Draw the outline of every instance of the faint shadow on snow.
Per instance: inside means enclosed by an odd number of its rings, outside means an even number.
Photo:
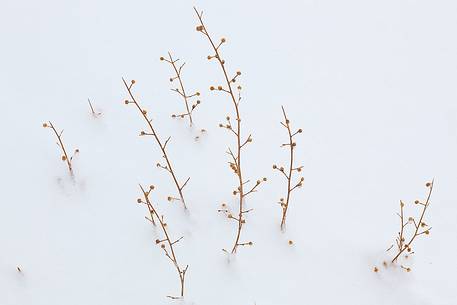
[[[79,193],[86,190],[86,183],[85,179],[77,178],[74,176],[66,175],[68,176],[61,176],[55,177],[55,183],[58,189],[63,195],[70,196],[74,194]]]

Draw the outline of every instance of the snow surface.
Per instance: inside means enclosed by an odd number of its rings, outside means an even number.
[[[186,236],[176,248],[180,262],[190,265],[186,285],[186,303],[202,305],[358,304],[457,305],[457,174],[457,1],[398,0],[374,1],[241,1],[199,1],[193,4],[204,10],[206,23],[213,36],[228,38],[223,50],[230,72],[241,68],[244,94],[242,113],[244,132],[253,134],[254,141],[244,156],[247,178],[268,177],[268,181],[246,204],[254,209],[243,232],[243,241],[253,240],[253,247],[239,249],[237,257],[228,257],[220,249],[232,246],[235,225],[216,212],[221,202],[236,203],[231,193],[237,182],[227,166],[226,149],[233,137],[216,127],[233,109],[225,96],[208,92],[209,86],[221,83],[219,67],[205,58],[210,53],[207,41],[195,29],[197,22],[190,1],[58,1],[2,0],[0,12],[1,155],[0,254],[0,305],[73,305],[182,304],[164,296],[178,293],[178,279],[172,265],[154,243],[157,234],[144,218],[147,211],[135,202],[140,194],[137,183],[157,185],[157,191],[152,196],[167,219],[173,237]],[[425,182],[435,177],[435,188],[427,220],[434,228],[429,236],[417,240],[410,274],[394,267],[376,274],[371,269],[390,257],[384,250],[392,243],[398,228],[398,200],[409,202],[426,195]],[[167,203],[166,198],[174,189],[169,177],[154,165],[161,157],[154,143],[137,135],[145,126],[134,109],[121,102],[127,97],[120,78],[137,79],[136,94],[151,114],[162,138],[173,136],[168,149],[180,179],[192,177],[185,191],[191,215],[184,214],[180,205]],[[293,195],[286,234],[279,231],[280,210],[276,202],[284,193],[283,179],[270,168],[273,163],[287,162],[287,152],[278,146],[287,139],[281,124],[280,104],[286,107],[293,126],[304,128],[298,140],[297,161],[304,165],[305,186]],[[183,122],[170,119],[169,114],[182,110],[182,102],[170,88],[171,68],[158,59],[168,51],[187,62],[183,76],[189,90],[200,89],[202,104],[195,114],[196,127],[192,130]],[[81,149],[75,163],[75,182],[71,182],[51,132],[40,127],[47,119],[64,130],[64,140],[70,150]],[[104,114],[95,120],[90,114],[87,98]],[[200,141],[193,140],[200,127],[209,131]]]

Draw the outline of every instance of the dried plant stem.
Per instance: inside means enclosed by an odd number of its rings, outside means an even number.
[[[423,203],[418,200],[414,203],[422,206],[422,210],[418,221],[411,217],[406,222],[404,219],[404,215],[403,210],[404,204],[401,200],[400,205],[400,212],[399,216],[401,221],[401,227],[396,240],[398,252],[391,261],[392,263],[396,262],[400,255],[406,251],[411,253],[412,244],[417,237],[423,234],[429,235],[431,228],[423,222],[426,211],[430,204],[430,200],[431,196],[433,190],[434,180],[430,181],[426,185],[428,189],[428,194],[425,202]],[[409,241],[405,243],[404,232],[405,227],[409,224],[413,224],[414,228],[413,234]],[[424,228],[425,231],[419,232],[420,228]]]
[[[168,155],[166,151],[166,146],[170,140],[170,136],[163,144],[156,132],[152,124],[152,119],[148,119],[147,112],[144,108],[142,108],[135,98],[132,92],[132,88],[135,83],[133,79],[129,86],[123,77],[123,82],[129,94],[130,100],[125,100],[125,104],[134,104],[137,108],[146,122],[150,130],[150,133],[144,132],[145,131],[140,132],[140,136],[153,136],[160,149],[162,153],[162,157],[165,159],[166,165],[162,166],[159,162],[157,166],[167,171],[170,175],[174,183],[179,194],[179,198],[182,203],[184,208],[187,209],[186,203],[184,198],[183,189],[187,184],[190,179],[190,176],[182,185],[179,183],[174,171],[170,160]],[[170,196],[168,198],[174,198]]]
[[[156,242],[163,249],[165,254],[170,260],[174,265],[179,276],[180,284],[180,297],[170,296],[166,296],[172,299],[184,298],[185,277],[189,266],[187,264],[185,268],[180,267],[175,252],[174,245],[181,241],[183,237],[173,241],[172,240],[169,233],[167,229],[167,223],[165,223],[163,215],[159,215],[156,208],[153,205],[149,197],[150,192],[155,188],[151,185],[147,191],[140,185],[140,188],[143,194],[144,199],[139,198],[136,202],[144,204],[147,206],[150,215],[150,219],[146,217],[146,219],[150,220],[153,225],[156,226],[156,223],[154,219],[156,219],[160,226],[164,235],[164,239],[157,239]]]
[[[291,131],[290,122],[286,114],[284,107],[282,106],[282,111],[284,118],[284,122],[281,122],[281,125],[287,130],[288,134],[288,143],[281,144],[281,147],[288,147],[290,156],[289,159],[289,165],[286,174],[284,167],[275,165],[273,165],[273,169],[277,170],[283,174],[287,181],[287,194],[285,200],[282,197],[279,202],[282,209],[282,215],[281,222],[280,226],[281,230],[285,230],[286,218],[289,205],[291,197],[291,193],[297,188],[302,186],[304,178],[302,176],[297,183],[293,184],[292,182],[293,176],[293,171],[301,172],[303,166],[297,167],[294,166],[294,155],[296,144],[293,139],[295,135],[302,132],[302,129],[299,129],[294,133]]]
[[[232,159],[233,163],[229,162],[237,177],[238,183],[237,190],[233,193],[238,195],[239,200],[238,209],[238,217],[234,217],[229,214],[229,218],[237,221],[237,231],[234,243],[231,250],[231,253],[236,253],[238,246],[247,245],[252,245],[252,242],[242,243],[240,241],[241,234],[244,223],[245,225],[244,213],[247,213],[244,209],[244,201],[246,196],[253,192],[261,182],[266,180],[265,178],[257,183],[250,191],[246,192],[244,186],[248,181],[243,181],[242,166],[242,148],[248,143],[252,141],[251,134],[243,143],[242,139],[241,126],[241,119],[239,105],[241,98],[240,93],[236,98],[232,84],[236,82],[236,78],[242,73],[238,72],[233,78],[229,78],[225,65],[225,60],[222,59],[219,48],[226,41],[223,37],[217,47],[208,32],[202,18],[202,14],[194,7],[197,16],[200,23],[196,30],[200,32],[208,39],[214,54],[207,57],[209,60],[216,59],[222,71],[225,82],[226,88],[222,86],[218,86],[217,89],[228,94],[233,104],[235,114],[236,126],[234,130],[230,121],[230,117],[227,117],[227,125],[220,124],[220,127],[226,128],[234,134],[236,138],[236,152],[234,153],[229,149],[228,153]],[[241,90],[241,86],[237,86],[238,90]],[[209,89],[216,90],[213,86]]]
[[[41,125],[45,128],[51,128],[54,133],[58,141],[57,144],[61,149],[62,150],[62,154],[61,159],[66,162],[69,171],[71,176],[75,175],[74,174],[73,172],[72,161],[75,154],[79,153],[79,149],[76,149],[73,155],[70,158],[69,156],[66,149],[62,139],[62,135],[64,130],[58,132],[52,123],[53,122],[48,122]]]
[[[183,99],[186,109],[186,113],[176,114],[171,115],[174,119],[176,117],[181,118],[188,117],[190,126],[192,126],[193,122],[192,114],[196,107],[200,104],[200,100],[198,100],[191,106],[189,106],[191,98],[195,96],[200,96],[200,93],[198,91],[191,95],[187,95],[182,78],[182,68],[184,67],[185,63],[184,63],[178,68],[176,64],[180,59],[173,59],[173,58],[170,52],[168,52],[169,59],[163,58],[165,57],[160,57],[160,60],[168,62],[172,67],[176,75],[170,78],[170,83],[177,79],[179,83],[180,88],[176,88],[171,90],[178,93]]]
[[[90,105],[91,112],[94,117],[99,117],[97,116],[101,115],[101,112],[97,112],[95,111],[91,102],[90,99],[86,99],[88,100],[89,107]]]

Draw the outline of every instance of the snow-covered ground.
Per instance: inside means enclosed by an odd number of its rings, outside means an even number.
[[[135,202],[140,194],[138,183],[157,185],[152,197],[166,218],[172,236],[185,238],[175,246],[180,263],[190,265],[186,282],[186,303],[202,305],[291,305],[300,304],[391,305],[457,305],[457,55],[457,2],[398,0],[376,1],[239,1],[112,1],[2,0],[0,6],[1,157],[0,162],[0,305],[73,305],[182,304],[164,296],[180,292],[176,271],[154,241],[159,235],[144,218],[148,210]],[[242,239],[254,241],[254,246],[240,248],[235,257],[229,257],[220,250],[231,246],[235,236],[235,224],[216,212],[223,201],[234,207],[236,180],[227,165],[226,147],[233,144],[233,137],[217,126],[233,108],[226,96],[208,91],[208,87],[222,83],[219,67],[205,58],[210,52],[207,41],[195,29],[197,22],[192,5],[204,10],[207,27],[216,38],[227,38],[223,51],[229,71],[242,70],[243,100],[241,108],[245,135],[252,133],[254,141],[244,155],[244,170],[247,178],[268,177],[268,182],[246,202],[251,209]],[[426,195],[425,183],[435,177],[435,187],[426,221],[433,227],[431,234],[417,239],[408,274],[399,268],[382,269],[381,262],[392,256],[384,250],[391,245],[398,229],[398,211],[400,198],[409,204]],[[174,191],[169,175],[155,166],[161,155],[151,139],[137,136],[145,127],[135,108],[123,104],[126,94],[121,78],[136,79],[135,94],[148,110],[162,139],[173,136],[168,148],[180,180],[192,177],[185,190],[190,213],[186,216],[178,202],[170,204],[165,198]],[[288,138],[281,124],[281,105],[286,106],[292,125],[304,129],[297,139],[297,162],[304,165],[304,186],[292,197],[286,233],[279,231],[280,211],[277,202],[284,193],[284,181],[270,166],[287,161],[287,152],[278,146]],[[183,72],[187,88],[202,92],[193,130],[183,121],[171,120],[170,113],[182,111],[182,101],[170,88],[171,67],[158,59],[168,51],[187,62]],[[63,138],[70,151],[78,148],[81,152],[74,162],[75,178],[72,182],[50,131],[41,127],[48,119],[64,131]],[[99,118],[91,117],[87,97],[102,114]],[[202,127],[208,131],[198,142],[194,138]],[[372,272],[375,265],[380,267],[380,273]]]

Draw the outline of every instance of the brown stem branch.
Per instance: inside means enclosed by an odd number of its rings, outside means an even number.
[[[200,24],[197,26],[197,30],[206,36],[214,54],[213,56],[208,56],[208,60],[216,59],[221,69],[226,84],[226,88],[219,86],[216,88],[220,91],[224,91],[229,95],[234,107],[236,125],[235,130],[230,126],[229,130],[233,132],[236,138],[236,156],[230,151],[234,161],[234,163],[231,167],[237,176],[238,184],[237,192],[239,201],[238,206],[237,230],[231,253],[235,253],[240,243],[239,243],[243,226],[245,222],[243,218],[244,204],[245,193],[241,163],[241,149],[243,145],[241,141],[241,118],[239,106],[240,95],[238,98],[238,102],[232,85],[235,79],[229,77],[225,65],[225,61],[222,57],[220,51],[221,45],[226,42],[225,38],[220,39],[220,44],[216,45],[207,30],[203,20],[203,13],[199,13],[195,6],[194,9]],[[237,76],[241,75],[241,72],[237,71]],[[215,87],[211,86],[210,90],[215,90]],[[241,86],[237,86],[238,90],[241,90]]]
[[[241,150],[242,146],[241,133],[241,119],[239,105],[232,86],[233,82],[232,81],[233,78],[229,78],[225,65],[225,60],[223,60],[220,51],[221,45],[226,41],[223,37],[218,45],[215,44],[206,27],[203,21],[202,14],[194,7],[199,23],[197,30],[206,36],[214,54],[213,56],[208,56],[208,60],[216,59],[220,67],[226,84],[226,89],[219,85],[217,90],[226,92],[230,96],[234,109],[236,121],[236,129],[234,130],[230,127],[236,137],[236,159],[232,152],[232,156],[235,161],[236,170],[234,171],[237,176],[238,184],[238,197],[239,195],[237,230],[231,253],[236,253],[237,249],[240,244],[239,242],[244,222],[242,216],[244,208],[244,198],[245,196],[241,162]],[[213,86],[209,89],[216,90]],[[237,72],[237,76],[242,73]],[[238,87],[239,91],[241,88],[239,85]]]
[[[73,155],[70,158],[69,156],[66,149],[62,139],[63,130],[59,133],[51,122],[50,121],[47,123],[43,123],[42,127],[47,128],[51,128],[56,137],[58,141],[58,145],[61,149],[63,154],[61,157],[62,161],[65,161],[69,170],[70,174],[72,177],[74,176],[72,162],[73,158],[75,154],[79,153],[79,149],[76,149]]]
[[[133,103],[137,108],[148,125],[150,129],[151,133],[158,145],[160,149],[167,164],[166,169],[170,174],[172,178],[180,197],[181,202],[186,210],[187,208],[182,190],[176,176],[165,148],[170,138],[167,139],[164,145],[163,145],[154,128],[151,122],[152,120],[148,119],[147,112],[146,110],[142,108],[135,98],[132,92],[132,88],[136,81],[132,80],[129,86],[123,77],[122,79],[124,84],[126,88],[131,100],[126,100],[124,104],[129,104]],[[165,167],[160,166],[164,169]]]
[[[175,252],[174,245],[184,237],[181,237],[173,242],[171,238],[167,229],[167,225],[164,221],[163,216],[158,215],[157,209],[153,205],[149,197],[150,193],[153,189],[151,186],[148,192],[140,184],[140,188],[142,192],[144,199],[138,199],[137,202],[144,203],[148,206],[148,210],[151,216],[151,218],[154,222],[154,218],[156,218],[162,230],[164,237],[162,240],[156,240],[156,244],[160,244],[160,247],[164,250],[165,254],[172,262],[175,267],[177,272],[179,276],[180,284],[180,297],[176,297],[166,296],[174,299],[179,298],[183,298],[184,294],[185,276],[188,268],[188,264],[183,270],[179,264]]]
[[[182,118],[188,115],[190,127],[193,123],[192,112],[200,102],[199,99],[195,104],[190,107],[189,104],[189,99],[194,96],[198,96],[201,94],[198,92],[188,96],[186,93],[183,81],[181,75],[181,71],[185,63],[184,63],[178,68],[176,64],[178,59],[174,60],[170,52],[168,52],[169,60],[168,60],[163,57],[159,58],[169,63],[172,67],[174,72],[175,72],[175,76],[170,79],[171,82],[177,79],[181,90],[177,89],[172,89],[180,94],[183,99],[186,109],[186,113],[178,115],[175,114],[171,117],[180,117]]]
[[[292,187],[293,170],[300,172],[302,167],[294,167],[294,153],[296,145],[292,138],[297,134],[303,132],[300,128],[294,133],[292,133],[289,120],[286,114],[285,110],[283,106],[281,106],[284,119],[284,122],[281,122],[281,125],[286,128],[288,135],[288,143],[283,144],[282,147],[289,147],[289,166],[286,173],[283,167],[278,168],[276,165],[273,165],[273,169],[279,170],[285,177],[287,181],[287,194],[285,200],[281,200],[282,214],[281,222],[280,226],[281,230],[285,230],[286,221],[287,213],[289,206],[292,191],[298,187],[302,187],[303,178],[300,178],[299,182]]]
[[[429,190],[425,203],[421,204],[417,199],[415,204],[419,204],[422,206],[422,210],[420,214],[419,221],[415,222],[414,218],[411,218],[411,220],[414,224],[415,229],[412,236],[407,243],[402,242],[403,234],[403,229],[405,225],[403,221],[403,206],[401,203],[401,212],[400,216],[402,220],[401,219],[401,224],[402,228],[399,234],[401,238],[397,244],[399,245],[397,253],[391,261],[392,263],[396,262],[400,255],[406,251],[410,252],[412,244],[418,235],[422,235],[423,233],[428,235],[430,228],[424,231],[419,233],[420,226],[426,226],[423,220],[428,207],[429,208],[431,195],[433,190],[434,180],[430,181],[426,185]]]
[[[95,111],[91,102],[89,98],[87,99],[88,101],[88,103],[90,107],[92,115],[96,118],[97,117],[102,114],[101,112],[97,112]]]

